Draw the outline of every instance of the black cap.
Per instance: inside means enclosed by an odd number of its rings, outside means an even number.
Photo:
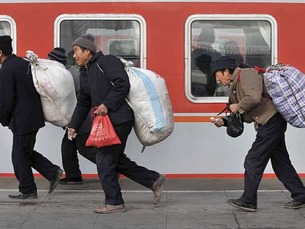
[[[48,55],[49,59],[57,61],[65,65],[66,65],[67,61],[67,58],[65,54],[65,49],[58,47],[54,48]]]
[[[234,70],[236,67],[236,63],[235,59],[231,58],[227,56],[223,56],[218,59],[212,62],[211,65],[211,71],[213,75],[214,75],[216,71],[222,70],[225,69]]]
[[[12,38],[10,36],[6,35],[2,36],[0,36],[0,51],[1,49],[3,53],[6,54],[12,54]]]

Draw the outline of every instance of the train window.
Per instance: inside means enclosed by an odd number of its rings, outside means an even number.
[[[55,25],[56,30],[55,39],[55,46],[62,46],[67,52],[68,62],[73,65],[73,53],[71,45],[73,41],[83,34],[86,33],[92,33],[95,37],[95,41],[98,51],[101,51],[105,54],[112,54],[133,62],[136,67],[145,67],[145,57],[146,55],[144,45],[145,32],[146,28],[143,18],[137,15],[62,15],[57,18]]]
[[[11,36],[13,41],[12,42],[13,52],[16,52],[17,49],[16,44],[16,24],[14,20],[9,16],[4,15],[0,15],[0,36],[9,35]],[[1,65],[0,63],[0,67],[1,69]]]
[[[277,30],[274,18],[268,15],[193,15],[188,20],[186,24],[186,31],[187,35],[186,44],[186,91],[187,96],[190,101],[198,103],[203,102],[227,102],[228,88],[217,84],[215,77],[211,74],[210,63],[222,56],[229,56],[235,59],[238,66],[252,66],[266,67],[269,65],[275,63],[277,54],[276,45],[276,36]]]

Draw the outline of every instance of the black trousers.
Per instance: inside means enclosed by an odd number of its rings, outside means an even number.
[[[97,168],[100,181],[105,194],[105,204],[114,205],[118,205],[124,203],[118,178],[119,173],[144,186],[152,190],[153,183],[157,180],[160,175],[158,172],[154,171],[138,165],[134,162],[130,160],[124,152],[128,136],[130,133],[133,125],[133,121],[130,121],[114,126],[116,132],[120,139],[122,143],[119,145],[110,146],[106,147],[98,148],[98,151],[96,155]]]
[[[260,125],[254,142],[245,159],[244,168],[245,168],[244,181],[245,181],[244,192],[241,199],[248,203],[257,204],[257,190],[265,169],[270,158],[272,167],[278,179],[283,183],[287,190],[291,193],[291,197],[296,200],[301,200],[305,199],[305,188],[295,169],[291,163],[285,142],[285,132],[287,128],[287,123],[281,115],[277,113],[268,121],[266,125]]]
[[[67,135],[67,131],[62,140],[61,148],[62,156],[62,161],[64,170],[66,174],[66,178],[72,178],[81,177],[82,175],[79,165],[78,152],[84,157],[93,163],[95,163],[96,148],[90,147],[86,147],[85,144],[88,137],[90,133],[86,133],[78,134],[72,141],[68,139]]]
[[[57,174],[58,166],[53,164],[46,158],[38,152],[34,150],[34,147],[36,140],[37,131],[26,134],[22,135],[13,135],[12,161],[15,174],[16,177],[19,182],[19,191],[24,194],[29,194],[37,192],[37,188],[34,179],[32,169],[33,168],[49,181],[55,180]]]

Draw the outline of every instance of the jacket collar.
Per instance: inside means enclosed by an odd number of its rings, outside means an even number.
[[[3,62],[2,65],[3,67],[6,63],[6,62],[12,59],[15,59],[17,56],[14,54],[10,54],[12,55],[7,56]]]
[[[94,54],[90,59],[88,64],[90,65],[95,62],[102,56],[103,56],[105,55],[101,52],[103,51],[99,51],[99,52]]]

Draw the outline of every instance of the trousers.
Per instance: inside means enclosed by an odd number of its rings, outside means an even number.
[[[97,163],[95,158],[97,149],[92,147],[87,147],[85,146],[86,140],[87,140],[90,133],[86,133],[78,134],[72,141],[68,139],[67,132],[66,132],[62,140],[61,146],[62,158],[63,167],[66,174],[66,178],[74,178],[81,177],[82,175],[79,165],[78,152],[84,157],[93,163]]]
[[[13,134],[12,160],[14,171],[16,177],[19,182],[19,191],[23,194],[31,194],[37,192],[37,188],[34,179],[32,168],[39,172],[43,177],[50,181],[55,180],[59,166],[55,165],[51,162],[45,157],[41,154],[34,150],[34,146],[36,141],[36,136],[38,131],[35,131],[27,134],[19,135]]]
[[[247,203],[256,204],[257,202],[257,190],[265,169],[269,160],[271,160],[272,167],[277,177],[283,184],[287,190],[291,193],[291,197],[296,200],[301,200],[305,199],[305,188],[302,182],[292,164],[286,147],[285,138],[285,132],[287,128],[287,122],[278,112],[264,125],[259,125],[256,138],[251,148],[246,156],[244,164],[245,171],[244,176],[244,192],[241,199]]]
[[[152,189],[154,182],[159,178],[160,174],[157,172],[138,165],[133,161],[130,160],[124,152],[128,136],[130,133],[133,125],[133,121],[129,121],[113,126],[116,132],[121,141],[121,144],[99,148],[96,157],[96,161],[99,178],[103,188],[105,195],[105,204],[114,205],[118,205],[124,203],[119,182],[119,178],[118,174],[121,174],[142,185],[150,189]]]

